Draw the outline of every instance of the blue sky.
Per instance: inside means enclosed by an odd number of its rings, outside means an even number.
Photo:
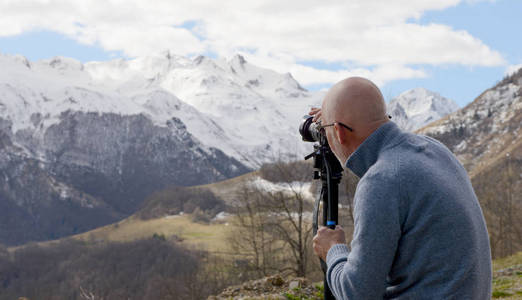
[[[514,0],[492,2],[484,2],[473,4],[464,3],[455,7],[438,12],[429,12],[418,21],[424,24],[433,22],[447,24],[456,29],[467,31],[494,49],[500,52],[510,65],[522,64],[522,35],[520,31],[522,27],[522,1]],[[421,86],[438,92],[442,95],[455,100],[461,106],[472,101],[486,89],[492,86],[504,77],[506,70],[506,66],[490,67],[469,67],[452,65],[428,67],[429,77],[424,79],[402,80],[391,82],[383,87],[383,93],[386,97],[393,96],[405,89],[409,89],[413,86]]]
[[[129,5],[128,11],[108,17],[101,11],[85,13],[81,1],[62,7],[59,1],[20,8],[10,4],[0,4],[0,17],[6,21],[5,25],[0,23],[0,52],[6,54],[21,54],[34,61],[55,56],[68,56],[82,61],[107,60],[121,57],[130,58],[147,54],[155,50],[169,49],[174,53],[188,56],[203,55],[230,57],[235,53],[241,53],[254,64],[281,72],[290,72],[306,87],[313,90],[324,89],[346,76],[359,75],[375,80],[388,100],[410,88],[423,87],[455,100],[461,107],[470,102],[483,91],[502,79],[510,66],[522,64],[522,40],[519,32],[522,27],[522,1],[510,0],[486,1],[467,1],[448,0],[438,8],[431,4],[412,4],[412,8],[396,9],[399,3],[393,5],[394,11],[384,7],[369,21],[365,18],[353,23],[345,23],[344,16],[324,18],[316,17],[350,7],[313,7],[298,14],[276,2],[267,1],[267,5],[245,6],[235,3],[239,13],[232,13],[225,9],[220,13],[200,7],[171,7],[166,1],[163,8],[144,7],[144,2],[134,1],[136,12],[132,11],[134,5]],[[336,27],[352,26],[347,38],[338,37],[347,31],[336,32]],[[263,24],[264,19],[281,10],[285,19],[269,19]],[[428,51],[442,43],[448,43],[440,54]],[[304,26],[303,20],[317,18],[318,25]],[[69,12],[78,8],[78,17],[68,20]],[[141,27],[132,28],[135,19],[143,18],[142,14],[148,17],[139,22]],[[412,35],[410,41],[400,42],[405,32]],[[186,16],[182,13],[181,9],[196,13]],[[375,51],[376,42],[384,48]],[[238,22],[244,22],[244,26],[236,26]],[[393,49],[387,52],[386,45]],[[326,29],[319,32],[316,27]],[[236,23],[228,23],[235,18]],[[266,30],[262,27],[273,27]]]

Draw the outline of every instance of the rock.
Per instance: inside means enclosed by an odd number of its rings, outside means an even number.
[[[267,278],[273,286],[282,286],[285,282],[281,276],[280,275],[277,275]]]
[[[292,281],[289,284],[289,289],[292,290],[296,288],[299,288],[300,286],[300,282],[296,280]]]
[[[249,281],[237,286],[228,287],[220,294],[216,296],[211,296],[206,300],[261,300],[288,299],[289,296],[298,299],[307,299],[314,300],[323,299],[317,295],[321,295],[320,289],[316,286],[322,285],[316,283],[309,285],[307,280],[304,278],[285,278],[278,274],[255,280]]]

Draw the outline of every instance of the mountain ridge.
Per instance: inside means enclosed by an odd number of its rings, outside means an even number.
[[[58,205],[66,201],[80,206],[57,217],[41,206],[42,215],[32,213],[31,206],[36,198],[24,193],[22,185],[12,185],[14,181],[30,182],[27,172],[21,174],[9,169],[2,170],[11,181],[0,187],[0,198],[14,205],[11,209],[21,209],[27,217],[19,219],[22,223],[33,218],[32,228],[45,228],[38,236],[37,240],[53,238],[90,229],[132,214],[149,194],[172,185],[183,186],[205,184],[237,176],[269,162],[301,159],[312,150],[312,144],[302,142],[297,127],[310,107],[319,105],[323,92],[308,92],[288,73],[282,74],[250,64],[244,57],[237,55],[230,59],[214,59],[201,56],[191,59],[164,52],[146,57],[83,63],[69,58],[59,57],[33,62],[22,56],[0,55],[0,66],[4,72],[0,72],[0,132],[4,137],[2,143],[15,145],[19,165],[36,165],[36,180],[43,182],[42,190],[55,190],[53,181],[72,191],[63,198],[60,193],[51,193],[47,202]],[[73,219],[80,214],[88,214],[97,208],[81,205],[86,199],[106,209],[106,218],[100,218],[100,222],[73,226],[73,231],[52,232],[52,226],[41,226],[50,219],[59,228],[60,219]],[[22,198],[14,203],[14,194]],[[9,228],[17,228],[16,221]],[[28,241],[22,238],[19,243]]]
[[[391,100],[388,104],[388,113],[392,116],[394,121],[404,130],[409,131],[414,131],[459,109],[459,107],[454,101],[444,97],[437,93],[420,87],[408,90]]]
[[[130,115],[143,113],[159,126],[164,126],[170,116],[175,116],[185,123],[189,132],[205,146],[219,149],[250,167],[255,167],[280,155],[285,156],[298,152],[300,157],[309,151],[300,141],[296,128],[310,107],[318,104],[321,93],[310,93],[300,86],[290,74],[281,74],[251,65],[241,55],[228,60],[198,57],[193,60],[167,53],[129,60],[118,59],[106,62],[90,62],[83,64],[72,59],[60,57],[31,63],[24,57],[0,56],[0,63],[7,71],[0,78],[0,97],[4,102],[0,109],[0,116],[13,120],[13,131],[31,127],[30,114],[26,112],[41,113],[41,127],[45,128],[58,121],[60,113],[70,109],[90,112],[115,113]],[[5,103],[5,99],[16,99],[12,101]],[[24,107],[19,106],[20,101],[24,103]],[[247,127],[257,127],[253,131]]]
[[[490,235],[492,253],[493,257],[501,257],[522,250],[522,219],[514,216],[522,214],[522,202],[519,196],[522,192],[522,182],[519,170],[522,169],[522,141],[520,137],[520,131],[522,127],[522,69],[506,77],[493,87],[483,92],[472,102],[465,107],[419,130],[418,133],[429,135],[443,142],[457,157],[467,170],[476,193],[484,212]]]

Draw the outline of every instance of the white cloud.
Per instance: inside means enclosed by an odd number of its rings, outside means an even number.
[[[415,69],[400,65],[387,64],[373,68],[352,68],[348,70],[328,70],[315,68],[301,64],[296,63],[291,56],[283,56],[271,57],[265,54],[257,53],[250,55],[245,53],[241,53],[251,62],[256,65],[271,69],[282,73],[289,72],[303,85],[322,84],[334,83],[350,76],[360,76],[372,79],[376,84],[381,85],[392,80],[414,78],[422,78],[428,75],[422,70]]]
[[[516,72],[520,69],[522,68],[522,64],[519,64],[515,65],[511,65],[507,67],[505,71],[505,75],[509,76],[510,75],[514,74]]]
[[[262,66],[284,72],[290,71],[303,84],[331,83],[350,75],[362,75],[382,84],[390,80],[422,77],[426,76],[425,72],[412,66],[419,65],[458,64],[472,66],[496,66],[506,64],[501,55],[467,32],[455,30],[448,26],[440,24],[419,25],[410,21],[420,18],[426,10],[442,10],[458,4],[462,0],[420,0],[416,1],[402,0],[385,1],[371,0],[347,1],[343,0],[321,1],[304,0],[282,1],[278,0],[252,1],[232,0],[220,2],[208,0],[158,0],[154,1],[130,0],[85,1],[81,0],[18,0],[0,2],[0,36],[14,35],[33,30],[49,30],[61,33],[86,44],[98,44],[106,50],[119,50],[129,56],[140,56],[167,49],[182,56],[210,52],[229,57],[238,52],[243,52],[247,59]],[[335,71],[304,65],[301,61],[317,61],[358,67]],[[194,28],[182,28],[187,21],[195,24]]]

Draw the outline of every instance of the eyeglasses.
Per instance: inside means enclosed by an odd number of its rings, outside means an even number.
[[[350,127],[340,122],[333,122],[333,123],[325,125],[321,125],[320,122],[318,128],[320,130],[325,128],[326,127],[334,126],[336,123],[340,125],[353,132],[354,130]]]

